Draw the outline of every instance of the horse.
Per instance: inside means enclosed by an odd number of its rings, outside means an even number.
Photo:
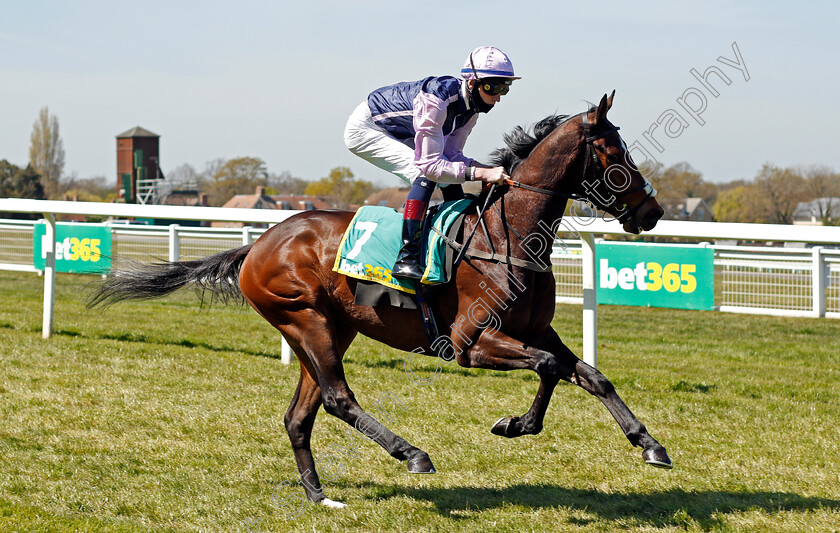
[[[310,447],[310,438],[319,407],[357,429],[364,425],[364,433],[414,473],[435,473],[429,454],[395,434],[361,408],[347,382],[342,363],[343,356],[358,333],[402,351],[454,358],[461,367],[501,370],[529,369],[539,376],[539,389],[526,414],[501,418],[491,428],[492,433],[509,438],[540,433],[553,390],[561,379],[582,387],[606,406],[631,444],[642,449],[643,461],[656,467],[673,467],[664,447],[654,439],[618,395],[612,383],[601,372],[580,360],[565,344],[550,325],[554,314],[554,279],[550,269],[533,267],[537,263],[549,264],[550,244],[535,252],[526,245],[527,236],[544,234],[546,226],[555,231],[570,198],[585,198],[620,221],[627,232],[635,234],[652,229],[665,212],[654,198],[656,193],[632,161],[617,128],[606,117],[616,91],[575,116],[552,115],[534,125],[532,135],[520,127],[504,137],[507,147],[490,154],[496,164],[503,165],[510,178],[500,191],[483,190],[476,203],[493,208],[466,214],[463,234],[472,236],[472,250],[484,251],[484,258],[468,256],[456,266],[452,281],[439,287],[430,304],[440,323],[446,347],[435,346],[414,309],[356,305],[353,299],[360,281],[333,271],[337,250],[354,213],[336,210],[305,211],[274,226],[253,243],[197,260],[141,264],[113,272],[89,295],[88,306],[107,306],[122,300],[161,297],[190,284],[219,301],[243,300],[283,335],[300,362],[300,377],[284,421],[308,500],[332,507],[345,506],[325,497]]]

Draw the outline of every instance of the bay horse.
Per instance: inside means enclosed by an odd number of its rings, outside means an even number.
[[[579,359],[562,341],[550,325],[554,314],[554,278],[550,271],[533,267],[533,253],[524,249],[525,236],[540,234],[547,225],[555,231],[570,198],[583,197],[619,220],[630,234],[652,229],[663,214],[652,187],[633,164],[622,139],[606,116],[615,92],[585,112],[574,116],[553,115],[535,124],[532,135],[520,127],[504,137],[508,148],[493,152],[494,163],[504,165],[510,177],[506,192],[490,198],[493,209],[465,216],[464,235],[480,224],[471,247],[495,254],[496,260],[469,258],[458,265],[451,282],[440,287],[432,305],[448,343],[446,360],[454,357],[460,366],[501,370],[529,369],[537,373],[540,381],[536,397],[525,415],[501,418],[491,428],[492,433],[509,438],[539,433],[553,391],[560,379],[578,385],[604,403],[632,445],[641,447],[645,463],[669,469],[672,465],[664,447],[653,438],[617,394],[611,382],[602,373]],[[344,505],[325,498],[310,447],[310,437],[319,407],[358,429],[363,423],[366,435],[407,466],[410,473],[435,473],[428,454],[387,429],[362,409],[345,379],[342,357],[358,333],[408,352],[431,354],[437,352],[415,310],[393,307],[369,307],[353,303],[359,281],[333,271],[337,250],[354,212],[325,210],[301,212],[272,227],[254,243],[197,260],[144,264],[113,272],[89,297],[88,306],[109,305],[125,299],[159,298],[191,283],[220,301],[243,299],[282,334],[300,361],[300,379],[284,420],[308,499],[336,508]],[[538,252],[540,261],[549,265],[550,245]],[[478,206],[488,198],[486,189],[478,199]]]

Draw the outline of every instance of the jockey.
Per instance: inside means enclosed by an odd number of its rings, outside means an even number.
[[[500,184],[506,177],[503,167],[490,167],[465,156],[462,151],[466,141],[477,121],[478,113],[487,113],[507,94],[515,76],[511,61],[505,53],[495,47],[485,46],[475,49],[469,56],[460,72],[461,80],[450,76],[428,77],[417,81],[397,83],[374,90],[354,111],[349,118],[344,133],[345,143],[350,151],[380,168],[396,175],[412,186],[405,204],[401,251],[392,272],[392,276],[420,280],[424,271],[418,264],[424,217],[435,186],[441,185],[445,201],[463,198],[462,182],[471,180]]]

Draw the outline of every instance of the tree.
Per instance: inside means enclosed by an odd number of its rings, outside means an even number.
[[[168,189],[173,190],[197,188],[200,180],[201,176],[192,165],[185,163],[166,173],[166,180]]]
[[[811,199],[818,200],[814,203],[817,210],[816,215],[824,225],[835,225],[840,224],[840,180],[840,174],[835,173],[832,169],[824,166],[812,166],[799,171],[804,178],[807,194]]]
[[[63,182],[59,192],[62,198],[66,198],[70,200],[99,202],[108,201],[116,197],[116,193],[110,181],[104,176],[100,176],[80,179],[74,175],[70,179]]]
[[[38,119],[34,123],[31,135],[30,156],[30,163],[33,168],[41,177],[42,182],[47,198],[57,193],[59,180],[63,171],[65,154],[62,141],[59,134],[59,125],[56,115],[50,115],[47,106],[40,110]]]
[[[0,197],[39,199],[44,199],[45,197],[39,174],[29,165],[23,169],[5,160],[0,160]],[[25,215],[10,213],[0,213],[0,218],[18,218],[22,219],[31,218],[35,219],[40,218],[41,214]]]
[[[756,223],[765,221],[766,212],[757,187],[752,184],[743,184],[719,192],[713,210],[715,220],[722,222],[739,222]]]
[[[257,186],[263,186],[267,184],[268,174],[264,163],[261,159],[253,157],[241,157],[224,162],[213,176],[208,193],[208,198],[210,205],[221,206],[236,194],[253,194]]]
[[[694,169],[687,162],[680,162],[658,172],[650,178],[652,185],[657,189],[659,198],[666,201],[692,197],[701,197],[709,204],[713,203],[717,194],[717,189],[715,184],[704,181],[700,172]]]
[[[798,203],[804,199],[804,179],[792,169],[783,169],[766,163],[759,172],[755,181],[755,185],[759,193],[759,200],[763,204],[765,212],[765,218],[764,222],[782,224],[791,224],[793,220],[793,213]]]
[[[346,207],[353,204],[357,205],[362,204],[367,197],[377,190],[373,184],[364,180],[355,180],[352,171],[347,167],[336,167],[331,170],[328,176],[310,184],[306,188],[304,192],[308,195],[323,196],[332,195],[338,202],[340,207]]]
[[[5,160],[0,161],[0,197],[39,199],[44,199],[45,197],[39,174],[29,164],[24,170]]]
[[[275,194],[290,195],[298,195],[305,194],[306,187],[311,183],[301,178],[292,176],[289,171],[284,171],[279,174],[270,174],[268,180],[268,187],[275,191]]]

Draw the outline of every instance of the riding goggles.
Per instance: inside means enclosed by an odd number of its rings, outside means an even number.
[[[513,81],[512,79],[498,78],[493,79],[482,79],[478,80],[484,92],[491,96],[508,94],[511,85]]]

